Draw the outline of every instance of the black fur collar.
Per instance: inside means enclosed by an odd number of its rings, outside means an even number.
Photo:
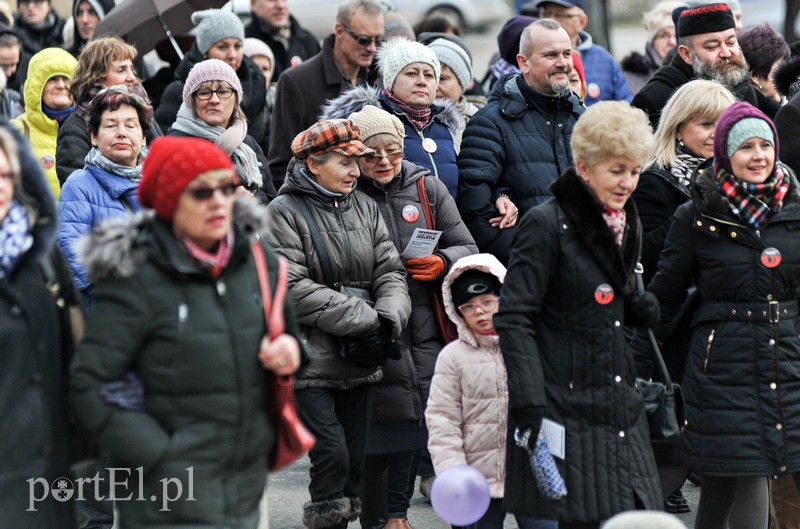
[[[617,246],[603,216],[602,207],[574,168],[570,168],[551,184],[550,188],[559,205],[570,219],[574,222],[576,231],[584,242],[598,264],[608,276],[614,290],[626,296],[632,292],[632,276],[641,251],[641,226],[633,200],[628,200],[625,206],[628,227],[621,248]]]

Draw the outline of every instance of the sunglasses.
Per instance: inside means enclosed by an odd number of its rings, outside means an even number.
[[[214,93],[221,99],[227,99],[231,97],[234,92],[233,88],[224,87],[222,88],[218,88],[215,90],[201,88],[194,93],[195,97],[200,100],[209,100]]]
[[[362,156],[362,160],[366,163],[371,164],[376,164],[380,162],[385,157],[390,163],[402,158],[404,153],[401,149],[400,151],[389,152],[383,155],[376,153],[369,154]]]
[[[237,185],[233,183],[228,183],[218,187],[199,187],[185,190],[192,196],[192,198],[198,201],[202,201],[209,200],[218,189],[226,197],[232,196],[235,192]]]
[[[374,43],[376,47],[380,46],[380,45],[383,40],[383,36],[379,37],[372,37],[359,35],[355,33],[349,28],[346,26],[342,25],[345,32],[349,35],[360,45],[365,47],[370,45],[370,44]]]

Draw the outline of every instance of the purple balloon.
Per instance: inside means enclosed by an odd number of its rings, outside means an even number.
[[[431,488],[430,497],[432,507],[438,516],[447,523],[457,526],[465,526],[477,522],[486,512],[490,503],[490,494],[488,482],[481,472],[468,465],[461,465],[448,469],[436,477]]]

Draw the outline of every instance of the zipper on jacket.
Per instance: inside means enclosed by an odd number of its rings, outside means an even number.
[[[710,353],[715,333],[715,329],[712,330],[708,338],[703,366],[703,372],[706,372],[710,357]]]
[[[429,157],[433,170],[434,176],[439,177],[438,172],[438,168],[433,157],[432,153],[428,153],[423,146],[423,149]],[[414,128],[416,129],[421,139],[421,142],[426,139],[422,131],[416,128],[416,125]]]

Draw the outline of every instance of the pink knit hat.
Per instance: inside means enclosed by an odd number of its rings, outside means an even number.
[[[218,59],[208,59],[194,65],[189,73],[184,85],[183,94],[183,100],[188,106],[192,106],[192,95],[203,83],[211,81],[223,81],[228,83],[238,95],[238,102],[241,104],[243,100],[243,91],[241,83],[236,73],[230,65],[223,61]]]

